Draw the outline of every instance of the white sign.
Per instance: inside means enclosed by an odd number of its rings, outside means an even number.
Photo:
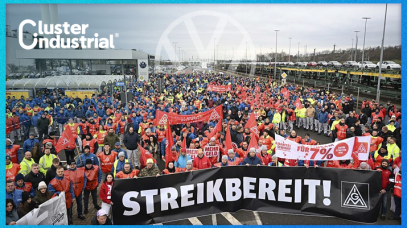
[[[281,76],[284,80],[287,76],[287,75],[284,71],[281,75]]]
[[[148,69],[149,69],[148,64],[148,60],[146,59],[138,59],[138,70],[137,72],[139,81],[147,81],[149,80]]]
[[[204,156],[209,157],[217,157],[219,153],[219,147],[217,146],[207,146],[203,148]],[[192,160],[193,159],[198,155],[198,149],[186,149],[186,154],[190,155]]]
[[[65,199],[65,192],[61,192],[59,195],[45,202],[35,209],[30,212],[16,222],[17,225],[68,225],[68,221],[67,214]]]
[[[348,160],[352,158],[352,153],[354,152],[358,154],[358,159],[364,161],[368,160],[370,140],[370,136],[362,136],[354,137],[336,142],[327,144],[319,145],[305,145],[294,142],[282,137],[283,136],[276,135],[276,151],[277,157],[290,159],[309,160]]]

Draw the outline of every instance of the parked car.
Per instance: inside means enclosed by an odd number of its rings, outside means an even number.
[[[327,62],[325,61],[320,61],[316,64],[319,66],[327,66]]]
[[[293,66],[296,65],[292,62],[288,62],[288,66]]]
[[[329,61],[327,64],[328,67],[333,67],[338,68],[342,66],[342,64],[337,61]]]
[[[342,66],[345,67],[349,68],[353,68],[358,66],[358,63],[355,61],[347,61],[345,62],[344,62]]]
[[[358,64],[358,68],[361,69],[373,69],[377,67],[375,66],[378,66],[373,63],[369,61],[362,61],[364,62],[359,62]]]
[[[315,62],[311,62],[307,63],[307,66],[312,67],[318,66],[317,65],[317,63]]]
[[[398,64],[392,61],[383,61],[382,65],[382,69],[393,70],[400,70],[401,68],[402,67]],[[380,63],[380,62],[378,62],[376,67],[378,70]]]
[[[297,66],[303,67],[307,66],[307,62],[297,62]]]

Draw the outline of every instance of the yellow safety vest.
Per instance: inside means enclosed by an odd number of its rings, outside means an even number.
[[[339,125],[340,120],[341,119],[333,121],[331,129],[331,131],[335,130],[335,127],[338,123]]]
[[[116,160],[114,163],[114,177],[116,177],[116,171],[117,165],[119,160]],[[128,162],[128,159],[123,160],[126,162],[124,163]]]
[[[24,175],[25,176],[31,171],[31,167],[33,163],[34,165],[34,159],[31,159],[31,161],[29,161],[24,158],[21,162],[20,164],[20,168],[21,168],[19,172],[20,173]]]
[[[388,142],[387,146],[387,150],[393,157],[393,159],[395,159],[400,156],[400,149],[397,145],[396,143],[392,144],[389,144]]]
[[[40,158],[39,163],[39,169],[45,176],[47,171],[47,170],[51,168],[53,162],[52,162],[55,157],[56,159],[56,155],[52,154],[47,155],[49,156],[45,155],[44,155]]]
[[[306,108],[303,107],[303,108],[299,110],[299,117],[301,118],[305,118],[306,116]]]
[[[273,117],[272,123],[275,124],[279,124],[281,121],[281,114],[277,112],[276,112]]]
[[[396,128],[394,125],[388,124],[390,125],[386,125],[386,127],[387,127],[389,131],[394,132]]]

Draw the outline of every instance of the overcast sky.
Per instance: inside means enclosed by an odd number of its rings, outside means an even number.
[[[111,34],[119,33],[119,37],[114,39],[114,44],[117,49],[140,49],[150,54],[158,54],[164,59],[168,59],[171,54],[167,54],[166,50],[173,47],[173,42],[177,42],[177,56],[180,48],[184,59],[197,58],[198,52],[202,58],[213,58],[215,40],[217,47],[217,59],[230,59],[233,53],[235,59],[242,58],[246,55],[246,42],[248,42],[248,58],[254,58],[254,53],[263,53],[275,52],[276,34],[274,30],[278,29],[278,52],[284,51],[288,54],[291,38],[291,54],[297,54],[299,44],[299,51],[302,55],[307,44],[307,53],[313,52],[314,47],[317,51],[332,50],[335,43],[337,50],[350,48],[356,43],[355,30],[360,30],[359,37],[358,49],[362,48],[365,22],[361,17],[370,17],[367,23],[366,46],[381,46],[385,8],[385,4],[211,4],[174,4],[170,5],[156,4],[58,4],[59,23],[67,22],[71,24],[90,24],[85,37],[92,37],[95,32],[99,33],[99,38],[107,37]],[[41,4],[7,4],[6,13],[6,20],[12,29],[17,29],[23,19],[41,20]],[[401,44],[401,4],[389,4],[388,8],[386,29],[385,46]],[[161,41],[166,41],[172,46],[161,49]],[[30,31],[35,31],[33,27],[25,26]],[[203,10],[207,11],[200,14],[196,12]],[[163,33],[167,38],[162,40]],[[215,16],[206,12],[214,12]],[[195,12],[195,16],[187,16]],[[167,29],[168,36],[164,34]],[[174,29],[169,29],[172,24]],[[157,50],[162,50],[159,54]]]

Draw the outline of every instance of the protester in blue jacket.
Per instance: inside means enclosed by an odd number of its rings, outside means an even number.
[[[186,150],[187,149],[183,148],[182,147],[181,152],[178,158],[179,159],[175,162],[174,166],[180,168],[186,168],[186,164],[188,160],[192,160],[190,156],[186,154]]]
[[[249,152],[249,156],[248,156],[244,159],[242,164],[247,166],[254,165],[260,166],[261,165],[261,161],[259,157],[256,156],[255,148],[250,148]]]

